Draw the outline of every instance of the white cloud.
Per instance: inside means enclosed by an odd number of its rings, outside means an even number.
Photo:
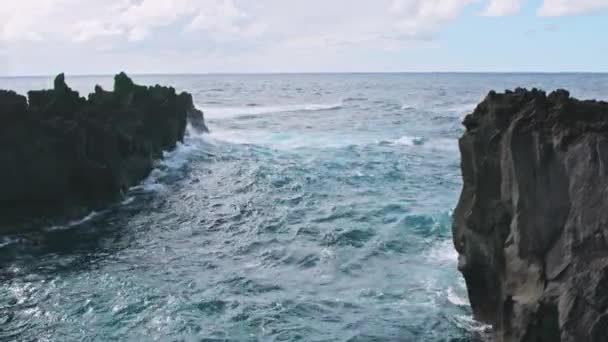
[[[0,7],[0,40],[22,40],[37,41],[42,39],[41,28],[39,24],[43,22],[48,16],[55,4],[59,3],[59,1],[49,0],[31,1],[33,0],[23,0],[19,1],[10,1],[3,3]]]
[[[74,25],[74,40],[77,42],[84,42],[89,41],[97,37],[107,37],[118,36],[123,34],[123,30],[111,24],[105,24],[99,21],[80,21]]]
[[[428,0],[424,1],[414,0],[393,0],[390,9],[392,13],[396,16],[396,22],[394,26],[402,37],[409,38],[425,38],[432,37],[445,24],[455,19],[466,6],[477,0]]]
[[[291,39],[304,42],[321,39],[337,44],[361,41],[426,40],[433,38],[448,24],[457,19],[469,5],[484,6],[480,14],[486,16],[502,16],[516,14],[526,0],[379,0],[375,1],[331,0],[286,1],[280,0],[262,0],[258,1],[234,0],[20,0],[8,1],[0,6],[0,41],[39,41],[46,40],[69,41],[82,44],[101,41],[106,45],[112,41],[137,42],[155,38],[155,33],[171,27],[175,39],[181,39],[180,35],[191,36],[221,42],[263,37],[267,41],[286,40]],[[596,10],[608,7],[608,0],[544,0],[538,15],[551,16],[575,14]]]
[[[489,3],[482,13],[482,15],[491,17],[495,17],[511,15],[517,13],[521,8],[522,4],[524,0],[490,0]]]
[[[50,39],[71,40],[82,43],[99,39],[121,39],[129,41],[141,41],[149,37],[154,31],[174,25],[182,26],[183,30],[189,32],[206,32],[211,38],[236,39],[260,35],[272,26],[272,30],[283,35],[291,31],[294,36],[321,33],[332,35],[375,35],[379,37],[395,36],[404,39],[425,39],[433,36],[447,23],[455,19],[468,4],[485,0],[379,0],[375,2],[336,0],[311,0],[304,2],[265,0],[254,2],[239,0],[94,0],[87,1],[73,0],[20,0],[7,2],[0,7],[0,40],[20,41]],[[317,32],[306,32],[309,27],[314,27]]]
[[[181,21],[190,23],[182,24],[192,30],[205,31],[215,34],[229,35],[238,40],[240,32],[252,33],[248,25],[253,25],[253,19],[247,14],[240,11],[232,0],[94,0],[90,1],[70,0],[20,0],[9,2],[0,6],[0,40],[11,41],[53,39],[73,40],[81,43],[97,39],[103,39],[111,37],[125,39],[131,41],[139,41],[147,38],[152,31],[173,25]],[[259,30],[259,25],[255,27]]]
[[[544,16],[559,16],[574,15],[604,9],[608,9],[608,0],[544,0],[542,5],[538,12],[539,15]]]
[[[187,71],[203,65],[205,71],[217,71],[221,68],[232,70],[251,64],[250,68],[267,70],[279,66],[284,68],[299,61],[304,65],[319,67],[333,63],[338,67],[347,67],[346,63],[366,56],[371,59],[385,51],[393,52],[393,63],[404,50],[424,49],[442,44],[441,40],[436,40],[447,27],[471,12],[492,17],[516,14],[527,0],[292,0],[17,0],[5,1],[0,7],[0,45],[6,50],[4,63],[20,73],[40,73],[44,70],[81,70],[88,62],[93,69],[101,63],[113,68],[146,71],[161,67],[188,68],[180,71]],[[608,6],[608,0],[544,0],[538,15],[566,15],[601,9]],[[45,56],[44,61],[38,61],[41,54]],[[255,67],[253,62],[266,64]],[[40,67],[34,71],[34,64]],[[190,61],[185,58],[197,58]]]
[[[114,17],[111,16],[101,19],[105,21],[113,21],[118,23],[128,35],[129,40],[138,41],[147,37],[151,30],[161,27],[171,25],[177,20],[185,16],[195,15],[200,6],[205,5],[213,5],[206,1],[176,0],[142,0],[142,2],[130,4]]]
[[[197,14],[187,26],[185,30],[192,31],[203,31],[210,32],[213,38],[225,40],[235,36],[240,37],[249,37],[261,35],[266,28],[265,24],[256,21],[252,16],[236,7],[234,1],[220,1],[214,6],[206,6],[198,11]]]

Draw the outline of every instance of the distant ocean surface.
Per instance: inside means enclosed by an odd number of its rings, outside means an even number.
[[[211,135],[189,134],[184,144],[168,154],[143,184],[130,190],[122,202],[76,221],[54,225],[22,235],[0,236],[0,340],[43,341],[471,341],[479,339],[485,328],[473,321],[451,241],[451,215],[461,188],[457,139],[463,132],[461,121],[489,91],[517,87],[568,88],[575,97],[608,99],[608,74],[275,74],[271,75],[217,75],[133,76],[136,83],[172,85],[192,93],[198,106],[204,110]],[[52,87],[52,77],[42,78],[0,78],[0,88],[20,91]],[[86,96],[96,83],[112,89],[112,77],[67,77],[68,84]]]

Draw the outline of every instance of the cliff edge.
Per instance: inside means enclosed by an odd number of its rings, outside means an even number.
[[[460,140],[461,163],[464,186],[453,219],[453,240],[459,255],[459,269],[465,277],[472,308],[477,319],[492,325],[496,341],[555,342],[604,341],[608,340],[608,102],[582,101],[570,97],[567,91],[559,90],[548,95],[538,90],[518,89],[501,94],[491,92],[464,121],[466,131]]]
[[[191,95],[185,92],[179,94],[172,88],[159,86],[149,87],[136,85],[125,73],[115,76],[114,91],[105,91],[99,85],[87,99],[81,97],[66,84],[63,74],[55,77],[53,90],[30,91],[27,98],[10,91],[0,90],[0,227],[37,218],[80,214],[84,211],[94,209],[119,198],[122,193],[148,176],[155,160],[162,157],[162,152],[173,149],[184,137],[188,120],[201,131],[207,131],[202,112],[196,109]]]

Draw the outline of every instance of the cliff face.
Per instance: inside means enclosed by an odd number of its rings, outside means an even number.
[[[454,215],[453,235],[455,247],[459,253],[459,268],[465,277],[472,307],[477,319],[493,325],[496,341],[577,341],[608,341],[608,103],[572,99],[566,91],[557,91],[547,96],[543,91],[518,89],[504,94],[491,93],[464,121],[466,132],[460,140],[464,187]]]
[[[152,169],[154,160],[161,157],[163,151],[173,149],[178,142],[183,140],[188,119],[201,130],[206,131],[203,114],[194,107],[192,96],[187,93],[177,94],[173,88],[157,86],[147,87],[136,85],[124,73],[115,77],[114,91],[105,91],[98,85],[86,100],[66,85],[63,75],[56,76],[53,90],[30,91],[27,98],[13,92],[0,90],[0,225],[30,219],[34,217],[55,216],[93,209],[115,200],[130,187],[144,179]]]

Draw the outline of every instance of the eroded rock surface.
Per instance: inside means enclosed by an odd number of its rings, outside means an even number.
[[[472,307],[477,319],[493,325],[496,341],[555,342],[608,341],[608,103],[572,99],[567,91],[560,90],[547,95],[543,91],[519,89],[501,94],[491,92],[464,121],[466,132],[460,140],[464,187],[454,215],[453,235],[455,247],[459,253],[459,268],[465,277]]]
[[[191,95],[187,93],[176,93],[175,89],[161,86],[147,87],[134,84],[128,76],[122,73],[115,77],[114,91],[105,91],[98,85],[87,100],[68,87],[62,74],[56,77],[53,90],[30,91],[27,98],[10,91],[0,90],[0,226],[33,218],[75,214],[102,206],[119,198],[122,193],[148,176],[155,160],[162,157],[162,152],[173,149],[179,141],[183,141],[188,120],[201,131],[207,131],[202,112],[195,108]]]

